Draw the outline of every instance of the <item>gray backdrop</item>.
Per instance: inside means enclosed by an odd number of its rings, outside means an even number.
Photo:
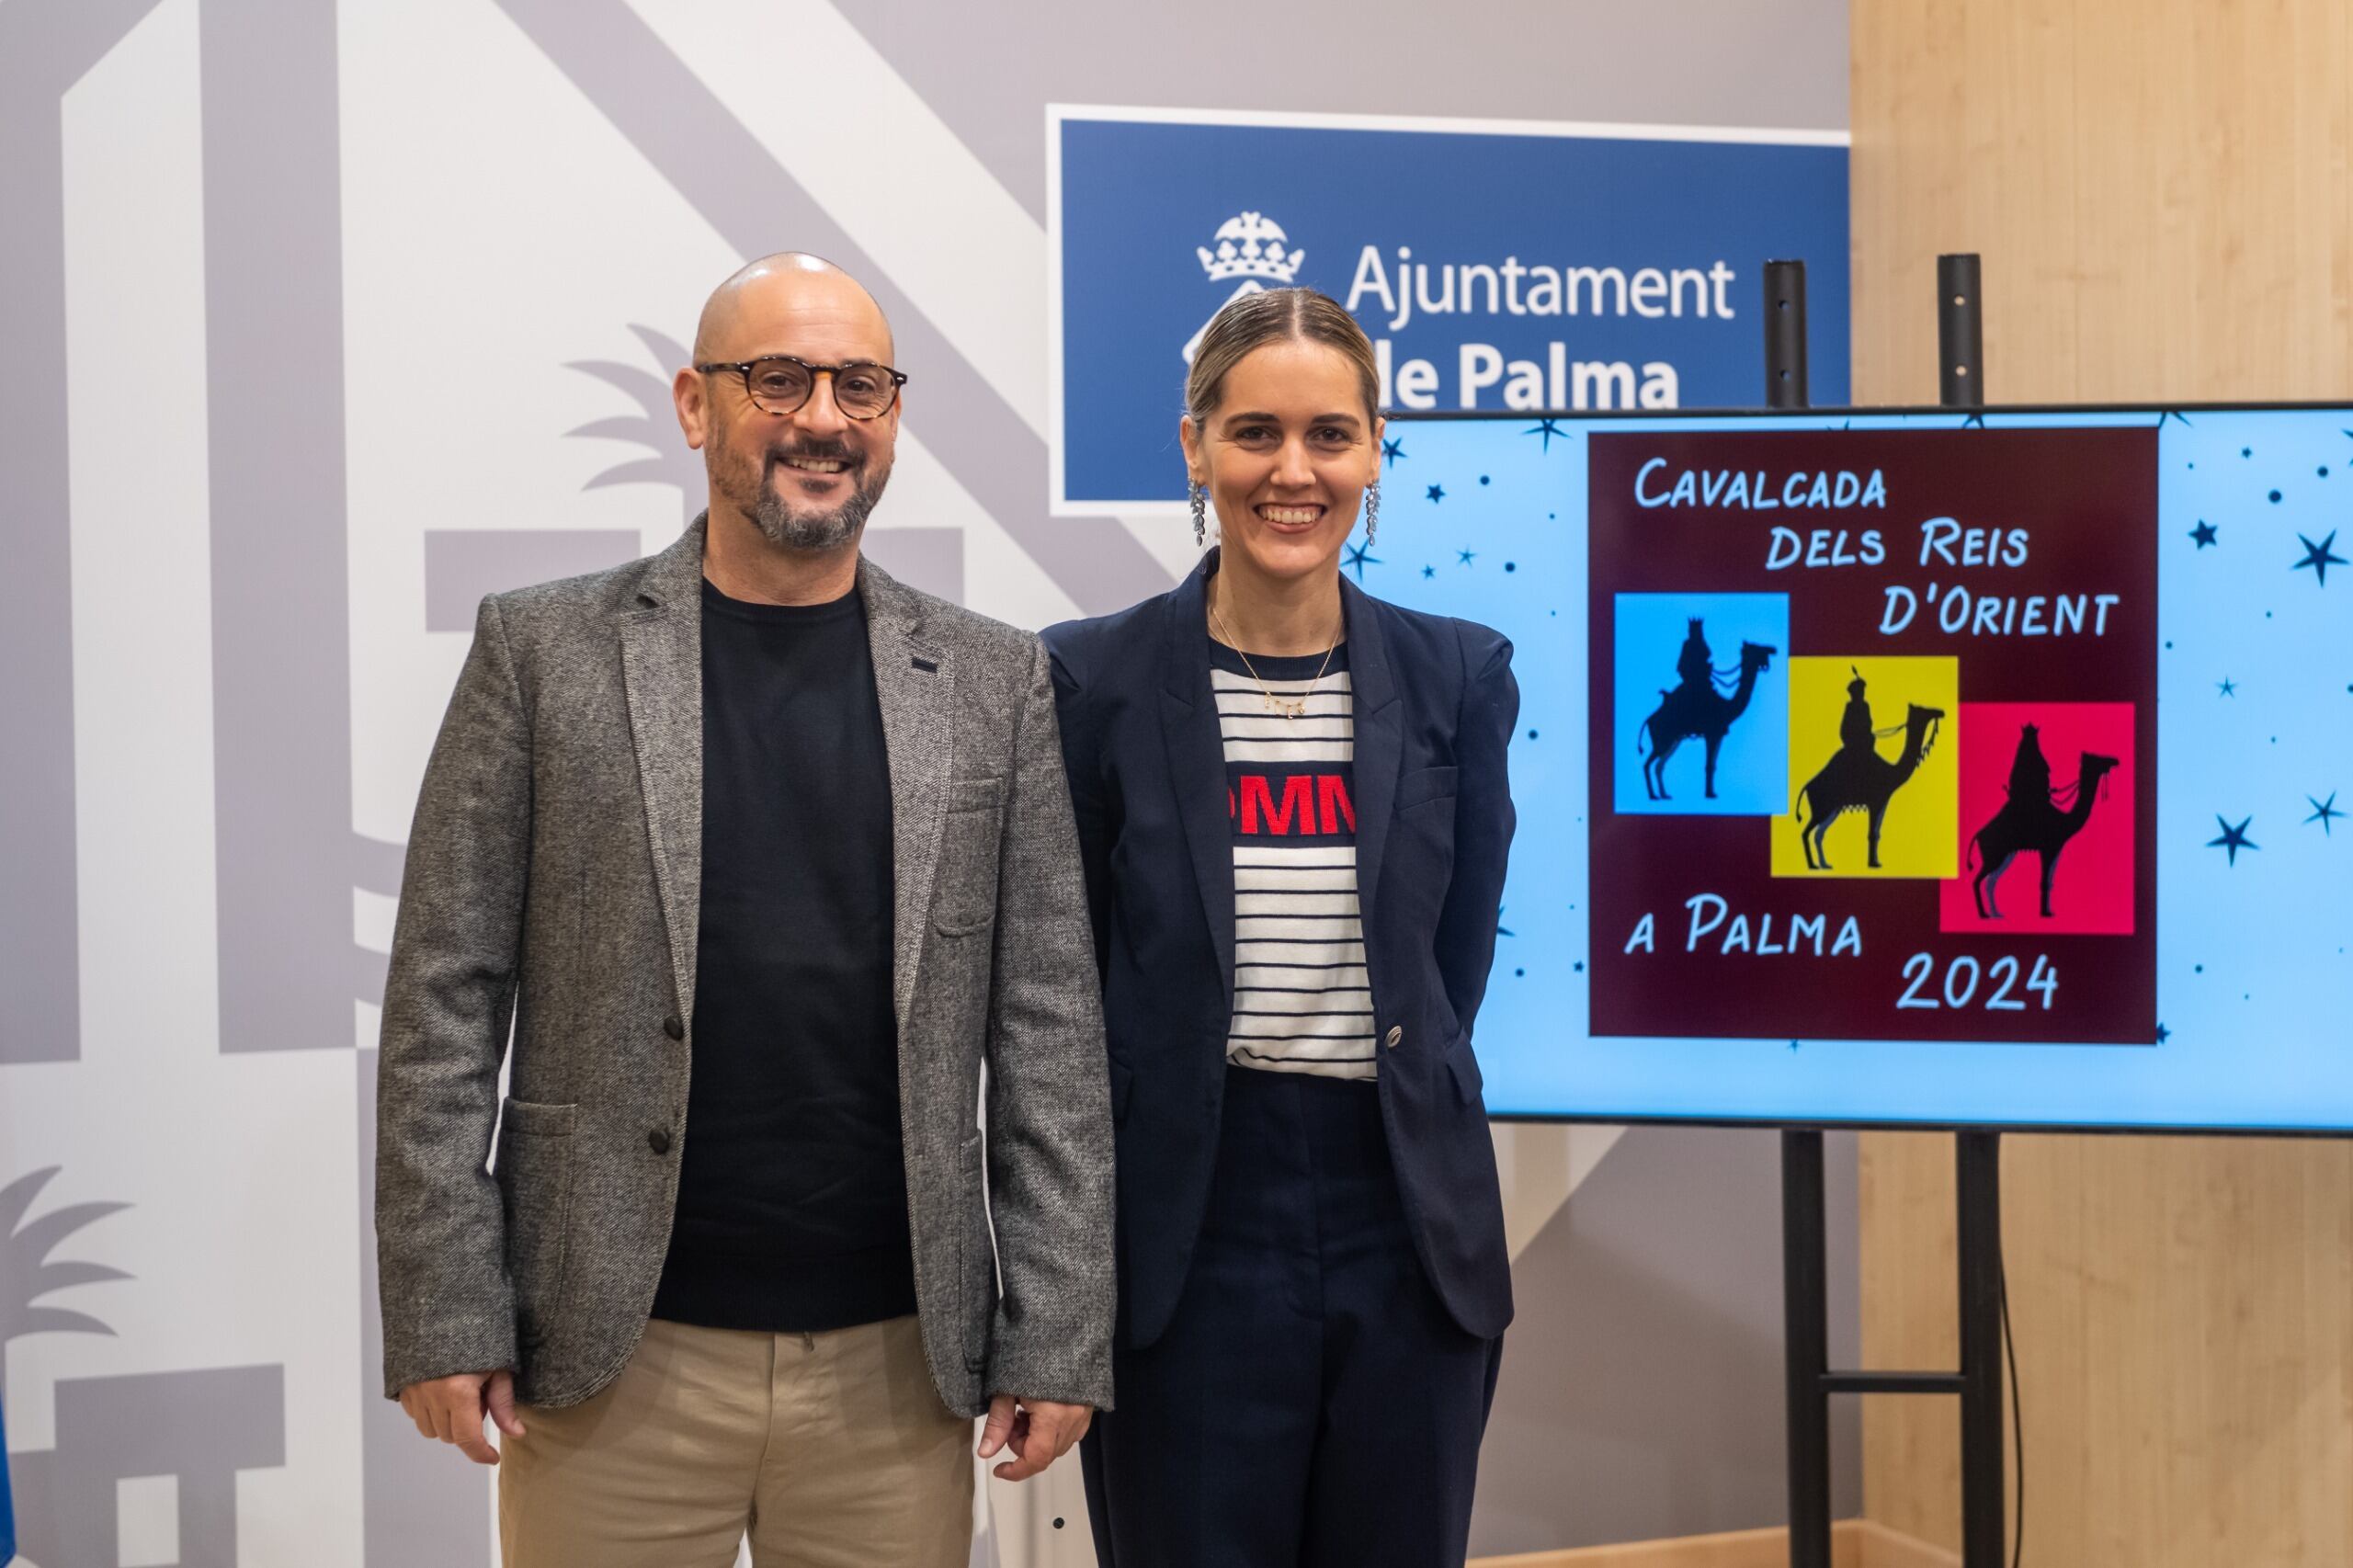
[[[487,1478],[416,1438],[378,1397],[369,1203],[373,1028],[410,801],[480,593],[657,550],[699,503],[699,471],[670,425],[665,384],[704,290],[743,256],[789,245],[829,254],[865,278],[892,314],[912,387],[901,472],[870,539],[875,554],[916,582],[1024,625],[1117,608],[1173,581],[1191,546],[1169,521],[1047,517],[1043,421],[1044,106],[1048,101],[1830,129],[1846,124],[1846,9],[1835,0],[1290,5],[865,4],[788,0],[5,0],[0,18],[0,508],[17,597],[0,632],[0,1298],[8,1435],[26,1558],[36,1564],[470,1564],[492,1561]],[[1474,1548],[1488,1553],[1768,1524],[1781,1518],[1776,1168],[1770,1134],[1682,1130],[1569,1134],[1506,1133],[1521,1304],[1486,1456]],[[984,1505],[975,1557],[1044,1565],[1084,1561],[1074,1476]],[[1851,1143],[1834,1158],[1833,1236],[1854,1234]],[[1836,1267],[1837,1355],[1853,1356],[1854,1263]],[[1859,1500],[1854,1442],[1842,1426],[1841,1511]]]

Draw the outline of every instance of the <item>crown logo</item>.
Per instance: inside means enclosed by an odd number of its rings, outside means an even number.
[[[1291,283],[1304,259],[1303,248],[1285,251],[1288,237],[1280,226],[1256,211],[1245,211],[1225,221],[1215,233],[1216,247],[1197,247],[1197,254],[1211,281],[1237,278],[1265,278],[1288,285]]]

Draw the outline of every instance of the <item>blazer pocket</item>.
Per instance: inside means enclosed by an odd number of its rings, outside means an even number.
[[[506,1233],[506,1258],[516,1305],[517,1333],[526,1344],[544,1339],[560,1301],[568,1254],[568,1232],[574,1162],[572,1140],[578,1107],[508,1099],[505,1102],[494,1162]]]
[[[1447,1053],[1449,1071],[1462,1104],[1469,1106],[1480,1103],[1483,1088],[1483,1080],[1472,1049],[1469,1033],[1465,1032],[1455,1037]]]
[[[1406,774],[1401,778],[1395,801],[1395,810],[1401,812],[1435,801],[1451,799],[1457,794],[1459,768],[1449,766],[1419,769]]]
[[[989,928],[996,919],[997,868],[1006,782],[1003,775],[952,778],[936,876],[933,925],[940,936],[967,937]]]
[[[949,784],[946,809],[950,812],[986,811],[993,812],[1001,810],[1006,793],[1006,778],[1001,775],[954,777]]]
[[[578,1106],[574,1104],[553,1104],[522,1101],[508,1097],[504,1103],[502,1124],[517,1132],[533,1137],[567,1137],[574,1131]]]

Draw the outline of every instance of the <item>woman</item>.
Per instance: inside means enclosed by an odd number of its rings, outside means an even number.
[[[1511,1302],[1499,1190],[1469,1034],[1491,965],[1513,816],[1505,758],[1518,704],[1507,642],[1491,629],[1383,604],[1343,578],[1338,558],[1362,506],[1369,537],[1377,516],[1381,431],[1373,347],[1342,307],[1313,290],[1285,289],[1234,301],[1205,330],[1188,381],[1181,433],[1199,532],[1213,506],[1222,543],[1177,589],[1121,613],[1047,631],[1105,993],[1118,1162],[1121,1307],[1114,1365],[1117,1410],[1099,1418],[1083,1453],[1099,1557],[1115,1568],[1461,1562],[1477,1458]]]

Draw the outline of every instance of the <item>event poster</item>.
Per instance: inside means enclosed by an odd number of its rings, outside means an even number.
[[[1593,1030],[1626,1036],[1785,1035],[1794,1038],[2042,1040],[2148,1045],[2155,1040],[2153,798],[2156,671],[2156,437],[2147,429],[1602,433],[1590,437],[1588,615],[1595,824]]]
[[[2353,1125],[2353,408],[1392,417],[1384,436],[1380,534],[1351,540],[1344,569],[1372,595],[1498,628],[1511,639],[1521,705],[1508,756],[1517,821],[1493,967],[1473,1032],[1492,1114],[1625,1119],[2271,1130]]]

